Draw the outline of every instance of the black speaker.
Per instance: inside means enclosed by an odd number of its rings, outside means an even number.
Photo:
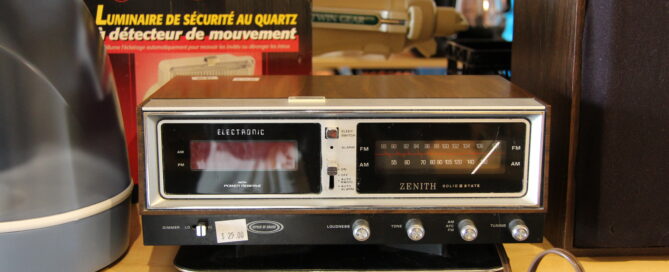
[[[553,1],[519,0],[516,5],[516,24],[512,66],[512,81],[550,103],[553,108],[553,129],[550,161],[549,202],[546,235],[553,244],[572,250],[578,255],[614,255],[669,254],[669,1],[647,0],[632,1],[614,0],[579,0]]]
[[[646,0],[634,1],[590,0],[587,6],[582,48],[582,75],[579,131],[575,170],[574,248],[616,248],[669,247],[669,30],[669,1]]]

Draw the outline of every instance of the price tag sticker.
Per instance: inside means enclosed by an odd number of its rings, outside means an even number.
[[[235,220],[216,221],[215,224],[217,243],[226,243],[242,241],[248,241],[248,237],[246,219],[237,219]]]

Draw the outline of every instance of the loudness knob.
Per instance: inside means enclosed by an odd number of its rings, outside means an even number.
[[[362,242],[368,240],[371,235],[371,232],[368,221],[363,219],[357,219],[353,224],[352,229],[353,237],[358,241]]]
[[[526,240],[529,236],[530,232],[529,233],[529,229],[523,220],[519,219],[513,219],[508,225],[508,227],[512,237],[517,241],[521,242]]]
[[[459,232],[462,239],[469,242],[474,240],[476,239],[478,235],[478,231],[473,221],[469,219],[462,219],[458,224]]]
[[[421,221],[418,219],[411,219],[407,221],[406,226],[406,231],[409,238],[410,239],[414,241],[418,241],[422,239],[425,235],[425,230],[423,226]]]

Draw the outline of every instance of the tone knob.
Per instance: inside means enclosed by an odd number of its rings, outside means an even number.
[[[410,239],[414,241],[418,241],[422,239],[425,235],[425,230],[420,219],[411,219],[406,222],[406,231],[409,238]]]
[[[478,235],[478,231],[473,221],[469,219],[464,219],[459,222],[458,225],[459,230],[461,238],[466,241],[470,242],[476,239]]]
[[[354,222],[352,228],[353,237],[358,241],[362,242],[368,240],[371,235],[371,232],[368,221],[363,219],[359,219],[355,221]]]
[[[519,219],[513,219],[508,225],[508,227],[512,237],[517,241],[521,242],[526,240],[529,236],[530,232],[529,233],[529,229],[523,220]]]
[[[207,233],[207,223],[205,222],[199,222],[195,227],[195,231],[196,237],[206,237]]]

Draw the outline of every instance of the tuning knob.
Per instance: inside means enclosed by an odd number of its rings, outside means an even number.
[[[406,222],[406,231],[409,238],[410,239],[414,241],[418,241],[422,239],[425,235],[425,230],[423,226],[421,221],[418,219],[411,219]]]
[[[352,228],[353,237],[358,241],[362,242],[368,240],[371,235],[371,232],[368,221],[363,219],[359,219],[355,221],[354,222]]]
[[[529,233],[529,229],[523,220],[519,219],[513,219],[508,225],[508,227],[512,237],[517,241],[521,242],[526,240],[529,236],[530,232]]]
[[[463,240],[468,242],[472,241],[476,239],[478,235],[478,231],[473,221],[469,219],[462,219],[458,224],[460,235]]]

